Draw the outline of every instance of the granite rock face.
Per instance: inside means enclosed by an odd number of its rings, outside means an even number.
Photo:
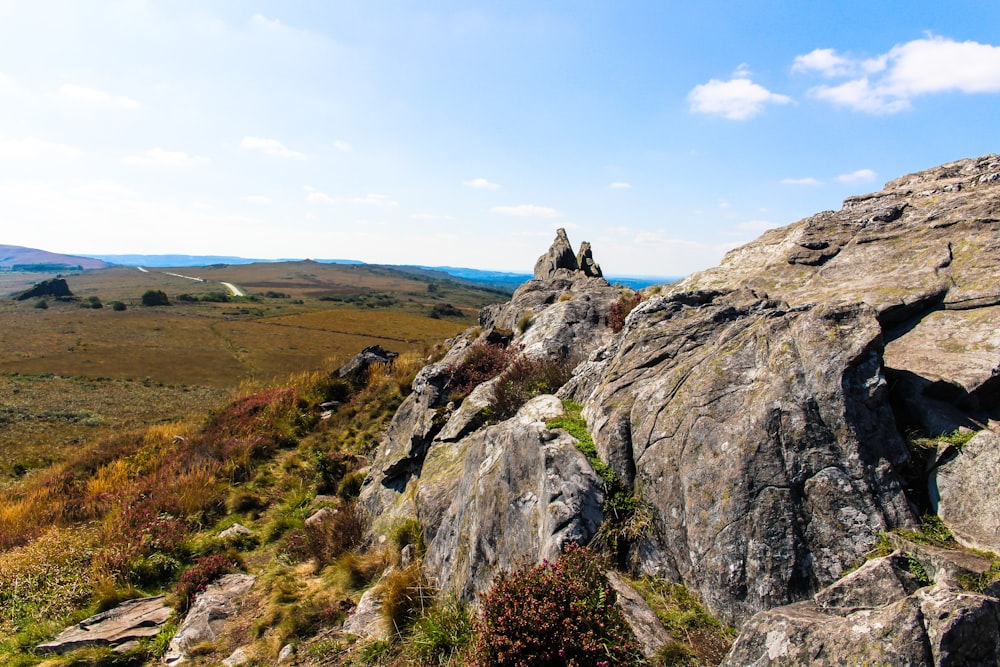
[[[197,596],[179,629],[171,641],[162,661],[168,665],[175,665],[189,660],[189,650],[203,642],[214,640],[221,635],[226,621],[237,614],[241,607],[241,599],[249,592],[255,581],[255,577],[244,574],[231,574],[222,576]]]
[[[163,596],[157,596],[126,601],[109,610],[90,617],[66,629],[52,640],[37,647],[39,651],[61,653],[88,646],[98,646],[111,647],[121,651],[133,647],[137,641],[157,636],[162,626],[173,616],[173,609],[165,604]]]
[[[907,570],[913,556],[897,552],[893,555],[873,560],[834,586],[821,592],[812,600],[761,612],[748,621],[723,664],[727,667],[810,664],[816,666],[855,664],[962,666],[975,665],[995,665],[1000,663],[1000,600],[990,595],[962,590],[940,582],[926,585]]]
[[[538,560],[553,555],[566,540],[587,541],[601,525],[601,498],[593,471],[567,434],[544,427],[559,402],[542,396],[511,419],[492,424],[490,408],[496,380],[482,384],[459,405],[450,394],[451,370],[477,341],[515,347],[519,355],[571,359],[574,375],[556,396],[580,402],[599,456],[650,509],[650,525],[619,558],[633,572],[685,582],[717,616],[748,629],[729,664],[872,661],[884,654],[890,664],[990,663],[996,636],[996,600],[990,594],[962,590],[943,573],[933,587],[915,588],[897,559],[865,567],[841,581],[886,531],[916,527],[919,515],[939,508],[969,544],[990,545],[1000,526],[985,498],[974,501],[968,487],[996,490],[995,472],[976,446],[956,458],[909,448],[903,434],[942,435],[961,427],[978,430],[1000,417],[1000,292],[1000,157],[991,155],[947,164],[888,182],[882,191],[845,200],[842,210],[822,212],[730,252],[717,267],[645,293],[617,335],[607,325],[607,314],[620,292],[603,279],[587,243],[576,256],[563,229],[536,264],[534,276],[505,303],[483,308],[478,327],[456,338],[444,359],[423,369],[380,444],[361,501],[375,520],[373,539],[399,518],[418,518],[428,545],[423,567],[428,578],[471,599],[522,555]],[[949,556],[923,551],[928,568],[947,574]],[[867,653],[854,628],[868,628],[880,653]],[[970,633],[984,633],[972,648],[960,648]],[[984,476],[967,476],[962,456]],[[926,486],[936,473],[938,490]]]
[[[968,547],[1000,553],[1000,499],[997,492],[1000,473],[1000,436],[990,431],[981,431],[961,448],[953,459],[936,468],[932,482],[937,493],[937,513],[947,524],[958,541]]]

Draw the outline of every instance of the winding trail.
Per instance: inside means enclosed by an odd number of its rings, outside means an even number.
[[[231,283],[227,282],[220,281],[222,285],[226,286],[232,293],[233,296],[240,297],[247,296],[240,289]]]

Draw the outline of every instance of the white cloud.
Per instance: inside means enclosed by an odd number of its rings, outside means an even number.
[[[178,151],[168,151],[161,148],[153,148],[140,155],[133,155],[122,158],[122,162],[135,165],[150,165],[176,167],[186,167],[207,164],[211,162],[210,158],[193,155]]]
[[[9,82],[10,81],[8,76],[1,72],[0,73],[0,89],[1,89],[6,86]]]
[[[746,78],[735,78],[728,81],[713,79],[707,83],[698,85],[688,94],[691,112],[719,115],[731,120],[743,120],[762,112],[766,104],[786,104],[792,101],[790,97],[774,93]]]
[[[253,195],[245,197],[245,201],[251,204],[258,205],[270,205],[273,201],[270,197]]]
[[[480,189],[495,190],[500,189],[501,185],[491,182],[484,178],[479,177],[473,179],[462,181],[463,185],[471,188]]]
[[[79,150],[64,144],[45,141],[32,137],[22,139],[6,140],[0,140],[0,158],[11,159],[38,159],[47,157],[66,158],[80,157],[83,153]]]
[[[348,204],[358,204],[389,208],[399,206],[397,202],[382,194],[369,194],[364,197],[344,198],[334,198],[324,193],[315,191],[310,191],[306,198],[307,202],[333,205]]]
[[[292,150],[288,148],[276,139],[247,136],[241,140],[240,148],[263,151],[266,155],[285,158],[293,158],[300,159],[305,157],[303,153]]]
[[[334,143],[334,147],[339,151],[344,152],[348,152],[352,151],[352,146],[348,142],[341,140],[336,140]]]
[[[498,214],[522,217],[530,217],[553,218],[562,217],[562,213],[552,208],[526,204],[515,206],[497,206],[492,208],[491,211]]]
[[[786,178],[781,180],[780,183],[785,185],[808,186],[820,185],[820,181],[813,177],[803,177],[801,178]]]
[[[861,60],[838,55],[831,49],[818,49],[806,55],[796,57],[793,71],[815,71],[827,76],[854,76],[858,77],[836,86],[821,85],[809,90],[813,97],[856,110],[879,114],[895,113],[910,108],[912,98],[925,94],[959,92],[967,94],[1000,92],[1000,47],[971,41],[959,42],[939,36],[930,36],[894,46],[890,51],[875,58]]]
[[[612,182],[609,186],[609,188],[614,189],[631,189],[632,187],[631,183],[618,181],[619,182]]]
[[[854,183],[870,182],[875,180],[877,177],[877,173],[870,169],[861,169],[850,173],[838,175],[835,180],[841,183],[845,183],[849,184]]]
[[[104,91],[73,84],[65,84],[59,87],[59,95],[71,100],[95,106],[116,107],[121,109],[132,110],[138,109],[141,105],[136,101],[130,98],[121,96],[114,96]]]

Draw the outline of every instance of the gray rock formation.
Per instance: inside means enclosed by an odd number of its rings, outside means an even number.
[[[859,664],[963,666],[1000,664],[1000,601],[989,595],[966,591],[941,583],[924,586],[907,570],[912,556],[897,553],[871,561],[835,585],[821,592],[812,600],[761,612],[748,621],[723,664],[727,667],[778,665],[834,665]]]
[[[609,584],[616,594],[616,603],[622,614],[640,645],[646,658],[651,659],[655,658],[659,649],[664,646],[676,641],[666,629],[640,594],[620,575],[613,571],[608,571],[607,576]]]
[[[547,254],[537,260],[534,270],[534,278],[539,281],[554,277],[560,269],[575,271],[579,269],[577,257],[574,253],[568,239],[565,229],[559,227],[556,238]]]
[[[362,386],[366,383],[370,369],[374,366],[389,366],[398,357],[398,353],[384,350],[379,344],[365,348],[354,357],[339,368],[336,372],[337,377],[348,380],[356,387]]]
[[[398,518],[418,517],[428,545],[424,568],[429,578],[470,598],[523,553],[541,560],[568,539],[587,540],[601,520],[592,471],[565,434],[550,431],[529,411],[496,425],[488,422],[493,385],[485,382],[458,406],[449,394],[451,371],[477,339],[515,347],[524,355],[571,358],[576,371],[557,396],[580,402],[599,455],[652,510],[650,529],[623,554],[632,570],[684,582],[727,622],[762,628],[730,664],[826,660],[817,627],[849,634],[866,627],[890,663],[991,659],[996,601],[989,595],[959,591],[942,555],[920,551],[938,578],[936,587],[914,590],[895,562],[880,565],[883,591],[858,574],[828,589],[860,561],[882,532],[916,525],[916,517],[932,508],[926,478],[938,460],[909,450],[901,434],[914,430],[933,436],[1000,418],[1000,295],[995,273],[1000,257],[1000,156],[958,161],[892,181],[880,192],[847,199],[841,210],[820,213],[730,252],[719,266],[666,287],[634,309],[617,335],[606,326],[606,314],[619,293],[601,278],[586,243],[576,257],[563,230],[537,263],[534,276],[508,302],[482,309],[479,328],[457,338],[441,363],[424,368],[380,443],[361,501],[374,518],[376,535]],[[993,491],[996,478],[970,480],[946,463],[937,480],[954,475],[956,493],[972,484]],[[964,654],[955,642],[971,629],[988,637]],[[837,650],[848,664],[865,649],[856,636]],[[960,511],[952,493],[941,491],[942,514]],[[978,534],[998,530],[990,508],[978,510],[990,522]],[[886,598],[878,605],[863,602],[868,594]],[[972,526],[959,529],[972,544]],[[949,612],[949,620],[924,616]]]
[[[587,543],[601,523],[603,496],[601,482],[568,433],[546,429],[545,421],[563,414],[562,402],[552,396],[540,396],[526,403],[514,418],[482,430],[458,442],[434,447],[428,452],[417,493],[417,512],[428,544],[424,569],[443,590],[456,592],[470,599],[489,586],[497,569],[512,569],[525,553],[537,559],[556,557],[568,542]]]
[[[593,257],[590,242],[583,242],[577,255],[577,263],[580,270],[586,275],[592,277],[603,277],[600,265],[596,263]]]
[[[88,646],[110,647],[122,651],[132,647],[139,640],[154,637],[173,614],[173,609],[165,605],[163,595],[126,601],[109,610],[90,617],[66,629],[53,639],[38,646],[38,651],[61,653]]]
[[[958,541],[967,547],[1000,553],[1000,497],[998,493],[998,473],[1000,469],[1000,436],[990,431],[982,431],[961,448],[960,452],[950,461],[935,469],[934,481],[938,497],[937,513],[947,524]]]
[[[210,585],[196,597],[181,626],[171,641],[162,661],[168,665],[176,665],[188,660],[190,650],[199,644],[211,641],[219,637],[227,620],[240,612],[241,598],[247,594],[255,581],[255,577],[243,574],[229,574],[221,577]]]

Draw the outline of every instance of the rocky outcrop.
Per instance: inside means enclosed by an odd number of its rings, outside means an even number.
[[[66,280],[62,278],[52,278],[54,279],[45,280],[35,285],[31,288],[17,295],[15,299],[21,301],[33,298],[51,297],[56,298],[66,298],[74,296],[69,288]]]
[[[982,431],[961,447],[951,460],[936,468],[932,480],[932,499],[936,499],[937,513],[947,524],[958,541],[968,547],[1000,553],[1000,498],[997,493],[1000,464],[1000,436],[990,431]]]
[[[840,582],[822,591],[811,600],[759,613],[746,624],[723,665],[730,667],[777,665],[831,665],[858,664],[968,666],[1000,664],[1000,601],[990,595],[964,590],[942,582],[928,582],[922,561],[912,554],[897,553],[870,561]]]
[[[454,591],[471,600],[489,585],[496,571],[512,569],[525,553],[536,559],[555,558],[569,542],[586,544],[596,532],[602,520],[603,484],[568,433],[548,429],[544,422],[564,414],[561,402],[553,396],[540,396],[525,404],[514,418],[486,428],[458,442],[433,447],[429,452],[417,491],[417,512],[428,544],[424,569],[443,590]]]
[[[118,651],[125,651],[134,647],[139,640],[152,638],[157,635],[162,627],[173,616],[173,609],[165,604],[163,596],[157,596],[126,601],[113,608],[90,617],[66,629],[52,640],[39,645],[37,649],[42,652],[63,653],[83,647],[110,647]]]
[[[162,661],[168,665],[176,665],[188,660],[190,649],[202,643],[212,641],[219,637],[227,620],[234,616],[240,611],[242,598],[248,593],[255,581],[255,577],[243,574],[229,574],[221,577],[197,595],[181,626],[171,641]]]
[[[907,449],[895,429],[879,361],[881,332],[873,310],[862,304],[841,307],[801,306],[797,308],[744,291],[725,293],[677,294],[644,301],[629,317],[623,334],[580,374],[570,391],[585,405],[584,414],[601,458],[634,484],[641,497],[656,509],[653,529],[631,555],[638,571],[682,581],[698,591],[712,610],[735,624],[761,610],[795,601],[834,581],[872,546],[879,532],[914,520],[894,467],[907,460]]]
[[[389,367],[398,356],[398,353],[384,350],[380,345],[374,345],[365,348],[354,357],[339,368],[336,372],[337,377],[347,380],[355,386],[365,386],[371,368],[376,366]]]
[[[892,664],[989,659],[997,615],[991,594],[960,591],[939,553],[919,552],[938,576],[936,586],[915,588],[896,558],[843,578],[887,531],[917,526],[917,516],[934,509],[926,478],[937,469],[941,511],[988,519],[988,526],[959,528],[962,538],[986,546],[998,523],[985,499],[962,504],[954,499],[971,485],[995,490],[995,478],[974,478],[937,456],[910,450],[902,434],[941,435],[962,427],[978,430],[1000,415],[1000,291],[995,280],[1000,251],[1000,156],[960,161],[891,181],[879,192],[847,199],[840,210],[820,213],[730,252],[719,266],[663,288],[633,309],[616,335],[604,320],[619,293],[602,278],[587,243],[576,256],[563,229],[511,301],[483,309],[479,327],[455,339],[445,359],[424,369],[379,446],[362,501],[376,520],[375,534],[399,517],[418,517],[426,539],[425,575],[470,599],[522,553],[541,560],[568,539],[588,540],[602,520],[592,471],[566,434],[548,430],[536,411],[558,407],[548,398],[504,422],[490,423],[496,380],[482,384],[459,404],[449,385],[452,370],[477,340],[514,347],[523,355],[573,360],[574,376],[556,395],[581,403],[598,455],[649,510],[648,530],[615,556],[630,570],[686,583],[717,616],[752,629],[730,664],[823,660],[851,662],[866,650],[852,628],[865,628]],[[972,631],[986,633],[978,648],[954,648]],[[964,455],[982,471],[992,465],[971,450]],[[851,645],[832,639],[837,632],[854,638]]]

